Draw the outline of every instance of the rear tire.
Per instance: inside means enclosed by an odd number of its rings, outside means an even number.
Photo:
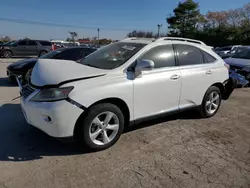
[[[106,149],[110,147],[117,142],[121,135],[124,129],[124,116],[122,112],[116,105],[108,103],[104,103],[102,104],[98,104],[90,108],[85,118],[81,119],[79,123],[80,128],[77,130],[81,131],[77,133],[78,142],[80,140],[82,144],[88,148],[96,151]]]
[[[200,108],[200,111],[201,117],[206,118],[208,118],[214,116],[217,112],[218,111],[221,104],[221,99],[222,99],[220,90],[219,88],[215,86],[211,86],[207,91],[204,96],[202,104]]]
[[[3,57],[6,58],[10,58],[14,55],[13,54],[10,50],[4,50],[3,53]]]

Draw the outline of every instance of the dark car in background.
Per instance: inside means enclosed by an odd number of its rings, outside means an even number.
[[[237,50],[237,49],[241,47],[241,45],[233,45],[235,46],[231,46],[219,47],[215,48],[214,52],[215,51],[222,59],[225,59],[232,56],[233,55],[234,55]]]
[[[223,60],[229,65],[230,65],[230,77],[233,77],[237,79],[238,81],[238,86],[242,87],[249,86],[250,78],[250,49],[249,45],[247,48],[246,46],[240,51],[235,53],[232,57]]]
[[[40,57],[40,59],[55,59],[68,60],[77,61],[82,59],[88,55],[97,50],[93,48],[73,47],[75,48],[61,48],[46,54]],[[7,67],[7,74],[9,78],[11,81],[15,80],[15,76],[22,76],[23,78],[24,79],[26,75],[35,65],[38,59],[39,58],[28,58],[30,59],[25,59],[12,64]]]
[[[51,51],[52,51],[52,46],[51,42],[42,40],[29,40],[23,39],[25,40],[20,40],[13,42],[8,43],[1,46],[0,48],[1,56],[3,56],[5,58],[10,58],[14,56],[18,56],[22,57],[27,56],[41,56]]]

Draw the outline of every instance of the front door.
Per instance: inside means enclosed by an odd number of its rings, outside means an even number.
[[[39,51],[38,45],[36,41],[30,40],[28,41],[27,50],[27,55],[31,56],[35,56],[39,55],[40,52]]]
[[[14,53],[18,56],[31,56],[38,55],[38,46],[36,42],[37,41],[27,40],[21,40],[23,41],[19,41],[17,47],[15,47],[15,48],[16,53]]]
[[[172,111],[178,110],[179,101],[181,86],[181,80],[179,67],[176,66],[174,54],[172,45],[161,45],[163,46],[158,46],[151,49],[142,55],[139,59],[148,59],[153,61],[155,65],[153,70],[146,71],[142,71],[141,74],[134,79],[134,119],[137,119],[145,117],[159,114]]]

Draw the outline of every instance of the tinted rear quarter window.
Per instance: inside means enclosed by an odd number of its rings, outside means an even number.
[[[51,42],[47,41],[39,41],[39,43],[43,46],[52,46]]]
[[[158,68],[169,67],[175,66],[175,60],[174,53],[172,45],[164,45],[162,46],[158,46],[151,49],[144,54],[140,59],[145,59],[152,60],[154,62],[155,66],[154,68]]]
[[[193,46],[189,45],[185,45],[177,44],[179,45],[175,45],[176,50],[178,54],[179,65],[182,66],[190,65],[203,64],[204,62],[203,55],[200,49],[197,48]]]
[[[216,58],[215,58],[211,55],[207,53],[204,51],[202,51],[204,57],[205,63],[212,63],[216,61]]]

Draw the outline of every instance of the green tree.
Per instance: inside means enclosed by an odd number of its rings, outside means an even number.
[[[199,4],[195,2],[192,0],[187,0],[179,3],[177,7],[173,10],[174,14],[175,15],[166,18],[166,20],[169,25],[170,32],[169,35],[173,36],[190,37],[194,36],[194,34],[197,30],[198,25],[199,23],[202,19],[199,8]]]
[[[153,32],[147,31],[137,31],[135,30],[127,34],[128,37],[138,37],[149,38],[153,38],[154,37]]]

